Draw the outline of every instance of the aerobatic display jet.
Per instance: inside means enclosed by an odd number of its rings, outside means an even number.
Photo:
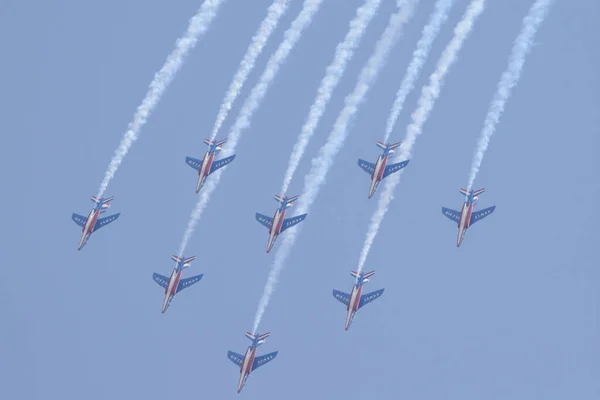
[[[219,154],[222,149],[222,145],[229,139],[225,138],[216,142],[208,139],[204,139],[204,143],[208,145],[209,147],[202,160],[197,159],[190,157],[186,157],[186,163],[197,171],[198,171],[198,178],[196,190],[197,194],[204,184],[207,177],[214,172],[224,166],[230,163],[236,157],[234,155],[215,161],[215,155]]]
[[[401,142],[386,144],[378,141],[377,146],[383,150],[374,164],[358,158],[358,166],[371,175],[371,182],[368,197],[370,199],[376,190],[382,180],[391,174],[398,171],[406,166],[409,162],[409,160],[403,161],[399,163],[387,165],[388,160],[390,155],[394,153],[396,148],[400,146]]]
[[[351,274],[355,279],[356,281],[350,294],[333,289],[333,296],[347,307],[347,314],[345,324],[345,330],[349,330],[348,329],[355,316],[357,311],[365,305],[376,299],[382,295],[385,289],[380,289],[370,293],[362,295],[362,291],[364,283],[368,282],[371,276],[374,275],[375,271],[365,272],[367,273],[362,272],[352,271]]]
[[[300,196],[287,197],[283,197],[276,195],[273,197],[280,203],[280,207],[276,211],[273,218],[257,213],[256,216],[257,221],[267,228],[269,229],[269,238],[266,252],[269,253],[279,234],[301,222],[306,218],[307,214],[303,214],[295,217],[285,219],[286,209],[292,206],[294,201]]]
[[[245,384],[247,379],[252,371],[265,364],[273,360],[279,352],[277,351],[256,357],[256,352],[258,347],[263,344],[270,333],[258,334],[255,335],[247,331],[246,335],[252,342],[243,356],[232,351],[228,351],[227,356],[233,363],[240,367],[240,376],[238,384],[237,391],[239,394]]]
[[[92,195],[91,199],[95,204],[87,217],[74,213],[72,215],[73,221],[82,228],[82,235],[77,249],[80,250],[87,242],[92,233],[116,220],[119,217],[120,213],[114,214],[110,216],[99,219],[99,215],[105,213],[110,206],[110,202],[115,197],[98,198]]]
[[[473,224],[489,215],[495,210],[496,206],[489,207],[479,211],[473,212],[473,208],[477,204],[479,195],[486,191],[485,187],[476,191],[472,190],[468,191],[461,188],[460,191],[466,198],[464,203],[460,212],[448,208],[442,207],[442,212],[446,217],[458,224],[458,230],[457,247],[459,247],[462,242],[469,227]]]
[[[153,273],[153,278],[156,283],[165,289],[165,296],[162,308],[162,314],[166,311],[175,294],[201,280],[203,274],[198,275],[185,279],[181,279],[182,272],[191,265],[191,262],[197,257],[193,256],[184,259],[184,258],[174,255],[173,254],[172,260],[176,261],[176,265],[169,278],[168,278],[157,273]]]

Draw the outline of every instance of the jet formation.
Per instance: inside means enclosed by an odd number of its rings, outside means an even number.
[[[385,289],[379,289],[366,294],[362,293],[364,284],[368,282],[375,272],[352,271],[351,276],[356,280],[349,294],[334,289],[332,293],[334,298],[346,306],[346,313],[344,329],[348,330],[358,311],[367,304],[380,297]],[[183,271],[191,266],[195,256],[185,257],[175,254],[171,258],[176,264],[169,277],[153,272],[153,279],[165,292],[161,313],[165,313],[176,294],[201,280],[204,274],[182,279]],[[272,218],[256,212],[255,219],[270,231],[266,251],[270,252],[280,234],[305,220],[307,213],[286,218],[286,212],[300,196],[273,195],[279,205]],[[256,355],[258,347],[262,345],[270,333],[258,334],[247,332],[246,336],[252,342],[243,355],[231,351],[227,352],[227,358],[240,368],[240,375],[237,388],[238,393],[242,390],[251,372],[277,357],[278,351],[259,356]],[[390,156],[394,154],[402,142],[392,143],[377,142],[377,146],[382,150],[374,164],[358,158],[358,166],[370,175],[369,200],[373,196],[382,180],[407,166],[410,160],[406,160],[392,164],[388,164]],[[442,206],[442,213],[458,225],[457,248],[463,241],[466,233],[471,225],[493,213],[495,206],[489,207],[479,211],[473,211],[479,197],[486,189],[475,190],[459,189],[466,198],[460,212]],[[215,161],[215,156],[220,153],[227,138],[215,141],[206,138],[203,142],[209,147],[202,160],[186,156],[185,162],[197,171],[198,175],[195,192],[199,193],[210,175],[233,161],[235,154]],[[73,221],[82,228],[82,233],[77,249],[80,250],[88,241],[92,233],[116,220],[120,213],[99,219],[100,214],[105,213],[114,197],[101,197],[91,196],[94,206],[87,217],[77,214],[72,214]]]

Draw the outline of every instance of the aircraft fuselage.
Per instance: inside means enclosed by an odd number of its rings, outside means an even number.
[[[179,271],[175,270],[172,273],[169,279],[169,281],[165,290],[165,297],[162,309],[162,314],[166,311],[171,301],[175,294],[181,278],[182,270],[180,269]]]
[[[248,347],[245,354],[240,370],[240,378],[238,383],[237,392],[239,393],[242,389],[245,383],[247,378],[251,372],[255,357],[257,348]]]
[[[285,218],[285,212],[286,212],[285,208],[283,210],[277,209],[274,215],[273,219],[272,224],[269,231],[269,239],[266,252],[269,253],[277,237],[281,231],[282,225]]]
[[[97,221],[100,213],[100,209],[92,209],[87,218],[84,226],[82,230],[82,235],[78,247],[79,251],[85,244],[93,231]]]
[[[347,309],[347,315],[345,323],[345,330],[349,330],[348,329],[351,323],[358,308],[362,291],[362,285],[358,286],[354,285],[349,298]]]
[[[462,207],[459,221],[458,226],[458,230],[457,247],[459,247],[463,240],[468,229],[470,225],[471,216],[473,208],[473,203],[469,204],[465,202]]]
[[[199,171],[198,183],[197,184],[196,193],[198,193],[202,187],[210,171],[212,164],[214,160],[215,154],[214,152],[206,152],[203,158]]]
[[[377,160],[374,167],[371,179],[371,185],[369,193],[368,198],[371,198],[380,183],[387,164],[387,156],[380,155]]]

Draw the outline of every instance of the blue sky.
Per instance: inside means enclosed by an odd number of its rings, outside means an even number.
[[[176,296],[166,315],[160,313],[164,291],[151,280],[152,272],[168,275],[195,200],[195,174],[184,162],[186,156],[201,157],[223,95],[271,0],[228,1],[170,86],[106,192],[115,196],[111,211],[123,213],[118,221],[96,233],[80,253],[76,249],[81,230],[70,220],[71,212],[87,215],[104,171],[146,89],[201,2],[27,2],[11,0],[0,5],[0,41],[4,56],[0,67],[3,194],[2,229],[3,276],[0,287],[3,328],[0,332],[0,373],[4,396],[17,399],[234,398],[239,369],[226,358],[227,349],[242,353],[274,254],[265,254],[268,232],[253,219],[255,211],[270,215],[278,205],[271,197],[280,189],[288,158],[326,68],[362,0],[326,0],[283,67],[240,142],[235,160],[227,169],[185,254],[199,257],[185,275],[204,273],[204,280]],[[333,288],[348,291],[376,199],[367,200],[368,176],[356,166],[356,158],[374,159],[397,88],[435,2],[422,0],[351,126],[349,136],[305,222],[260,328],[273,333],[261,352],[280,351],[276,360],[254,372],[240,397],[270,399],[331,398],[362,399],[415,398],[476,399],[595,399],[599,398],[598,258],[599,188],[599,56],[595,50],[600,6],[595,0],[556,1],[543,26],[495,134],[475,185],[488,188],[479,206],[498,205],[494,214],[472,228],[460,249],[455,247],[456,227],[440,213],[441,205],[459,209],[475,146],[490,101],[531,0],[489,1],[449,74],[364,268],[377,271],[365,290],[387,289],[382,297],[360,311],[349,332],[343,331],[345,308],[330,295]],[[385,0],[339,84],[288,193],[299,195],[312,158],[321,146],[396,5]],[[402,140],[420,92],[468,2],[457,0],[390,140]],[[295,0],[262,54],[221,133],[226,134],[242,104],[302,3]]]

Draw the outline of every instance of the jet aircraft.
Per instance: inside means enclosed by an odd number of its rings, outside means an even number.
[[[156,282],[159,285],[165,289],[165,296],[161,312],[164,313],[167,309],[175,294],[199,281],[203,276],[203,274],[198,275],[185,279],[181,279],[182,272],[191,265],[191,262],[197,257],[193,256],[184,259],[178,256],[174,255],[170,257],[177,263],[170,277],[168,278],[157,273],[153,273],[153,278]]]
[[[442,207],[442,214],[458,224],[458,230],[457,247],[459,247],[462,242],[469,227],[473,224],[489,215],[495,210],[496,206],[493,206],[479,211],[473,212],[473,208],[477,204],[479,195],[486,191],[485,187],[483,189],[466,191],[468,190],[461,188],[460,191],[466,198],[464,203],[460,212],[448,208]]]
[[[92,195],[91,199],[95,204],[93,208],[88,215],[87,218],[81,215],[73,213],[72,216],[73,221],[82,228],[82,233],[77,250],[80,250],[87,242],[92,233],[116,220],[119,217],[120,213],[114,214],[110,216],[98,219],[99,215],[105,213],[110,206],[110,203],[114,197],[98,198]]]
[[[375,271],[365,272],[367,273],[362,272],[352,271],[351,274],[355,279],[356,281],[350,294],[333,289],[333,296],[342,303],[347,306],[347,314],[345,324],[345,330],[349,330],[348,329],[355,316],[357,311],[364,306],[382,295],[385,289],[380,289],[364,295],[362,293],[364,283],[368,282],[373,274],[374,275]]]
[[[215,155],[219,154],[222,149],[222,145],[229,139],[226,138],[215,142],[209,139],[204,139],[204,143],[208,145],[209,147],[202,160],[197,159],[190,157],[186,157],[186,163],[193,168],[198,171],[198,180],[196,189],[196,193],[198,193],[204,184],[207,177],[220,168],[230,163],[236,157],[234,155],[215,161]]]
[[[238,384],[237,391],[239,394],[245,384],[247,379],[252,371],[265,364],[273,360],[279,352],[277,351],[256,357],[256,352],[258,347],[263,344],[270,333],[258,334],[255,335],[247,331],[246,335],[252,342],[243,356],[232,351],[228,351],[227,356],[233,363],[240,367],[240,376]]]
[[[370,199],[376,190],[382,180],[391,174],[398,171],[406,166],[410,160],[403,161],[399,163],[387,165],[388,160],[390,155],[394,153],[396,148],[400,146],[401,142],[386,144],[378,141],[377,146],[383,150],[374,164],[358,158],[358,166],[371,175],[371,183],[368,198]]]
[[[292,206],[294,201],[300,196],[286,197],[282,197],[274,194],[274,198],[280,203],[280,207],[276,211],[273,218],[257,213],[255,217],[259,223],[269,229],[269,239],[266,252],[269,253],[279,234],[280,234],[289,228],[301,222],[306,218],[307,214],[303,214],[295,217],[285,219],[286,209]]]

